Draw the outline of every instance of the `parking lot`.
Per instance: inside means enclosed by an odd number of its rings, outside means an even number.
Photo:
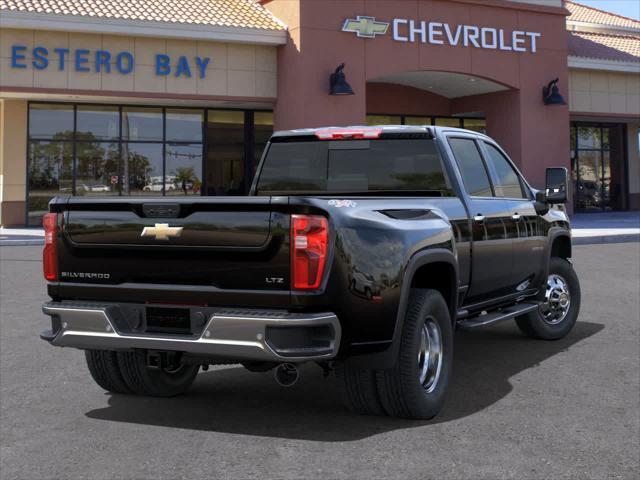
[[[521,335],[513,322],[457,335],[454,380],[445,409],[433,422],[421,422],[352,415],[341,406],[332,377],[324,378],[318,366],[304,368],[302,383],[286,390],[276,385],[270,373],[254,374],[237,365],[201,372],[188,395],[169,400],[105,394],[89,377],[81,350],[51,348],[37,337],[49,322],[39,308],[47,298],[41,273],[40,246],[0,246],[0,349],[1,451],[0,478],[7,479],[74,478],[262,478],[364,479],[379,478],[502,478],[535,479],[560,478],[638,478],[640,444],[640,244],[634,243],[576,246],[574,260],[582,285],[582,310],[576,327],[568,337],[556,342],[533,341]]]

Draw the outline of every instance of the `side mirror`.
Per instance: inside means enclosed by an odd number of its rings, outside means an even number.
[[[566,168],[562,167],[546,168],[545,201],[549,204],[562,204],[567,202],[568,198],[568,173]]]

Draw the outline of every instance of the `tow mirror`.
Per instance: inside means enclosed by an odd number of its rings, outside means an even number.
[[[559,204],[566,203],[568,199],[568,173],[566,168],[562,167],[554,167],[552,168],[547,168],[546,173],[545,201],[549,204]]]

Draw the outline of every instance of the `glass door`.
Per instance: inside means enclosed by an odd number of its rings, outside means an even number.
[[[624,190],[625,180],[624,143],[624,125],[597,125],[577,123],[572,126],[571,132],[572,166],[572,176],[574,184],[574,191],[575,211],[592,212],[616,210],[622,210],[626,208],[626,198]]]

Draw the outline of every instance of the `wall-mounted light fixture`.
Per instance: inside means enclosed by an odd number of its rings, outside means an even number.
[[[336,68],[335,72],[330,75],[330,88],[329,95],[353,95],[354,93],[350,85],[347,83],[345,75],[343,70],[346,64],[342,63]]]
[[[563,97],[559,92],[557,84],[559,80],[557,77],[555,80],[551,81],[548,85],[543,87],[543,101],[545,105],[566,105],[566,102]]]

